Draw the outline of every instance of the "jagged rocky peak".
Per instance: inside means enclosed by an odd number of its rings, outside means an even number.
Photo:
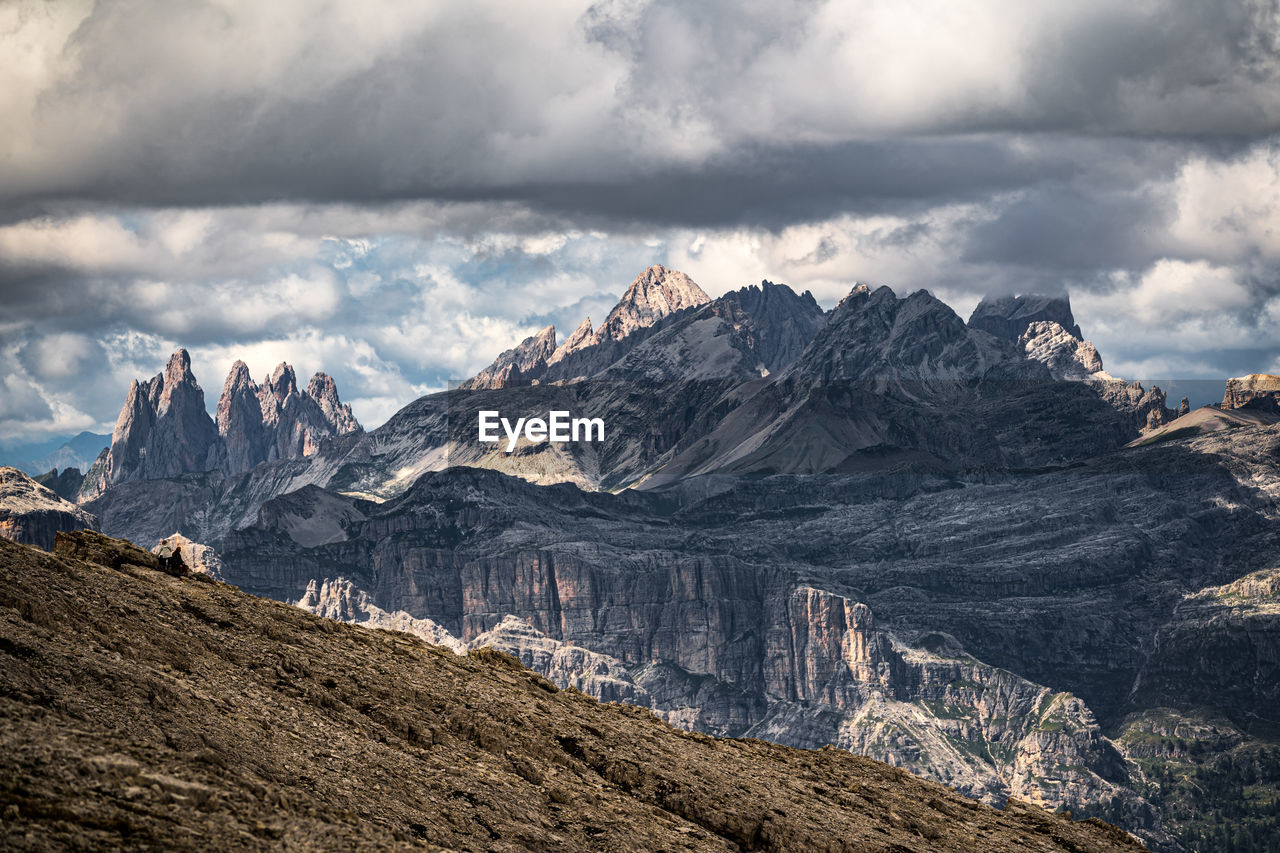
[[[1015,342],[1023,335],[1029,325],[1038,321],[1055,322],[1076,339],[1084,337],[1072,313],[1069,297],[1065,294],[1056,296],[1037,294],[1006,296],[986,296],[976,307],[968,322],[969,327],[985,331],[1004,340]]]
[[[711,301],[709,296],[686,274],[654,264],[641,273],[631,284],[595,334],[596,341],[621,340],[638,329],[651,326],[664,317],[680,310],[705,304]]]
[[[503,352],[487,367],[471,379],[460,386],[466,389],[486,389],[501,388],[529,382],[538,378],[545,369],[556,349],[556,333],[553,325],[549,325],[534,335],[525,339],[517,346]]]
[[[558,346],[547,360],[548,365],[554,364],[562,360],[568,355],[591,345],[595,342],[591,318],[587,316],[564,342]]]
[[[725,295],[713,304],[733,306],[744,314],[751,333],[751,343],[761,362],[770,373],[775,373],[793,362],[811,342],[825,321],[825,314],[809,290],[799,294],[784,284],[776,284],[763,279],[759,286],[751,285]]]
[[[0,537],[51,551],[57,532],[85,529],[97,529],[98,525],[94,516],[60,497],[48,488],[38,483],[15,467],[0,467]]]
[[[827,381],[906,379],[913,380],[949,380],[981,377],[992,364],[1008,358],[1003,346],[973,333],[950,307],[922,289],[899,299],[891,288],[882,286],[874,290],[860,283],[834,308],[812,343],[791,369],[803,377]]]
[[[1227,381],[1221,408],[1227,409],[1250,408],[1269,408],[1274,409],[1280,406],[1280,376],[1268,374],[1252,374],[1242,377],[1232,378]]]
[[[295,370],[283,361],[260,386],[254,383],[245,364],[237,360],[229,373],[218,406],[218,429],[226,447],[224,470],[230,473],[239,473],[250,469],[261,462],[310,456],[318,451],[322,438],[358,432],[362,429],[348,405],[341,403],[334,380],[324,372],[314,374],[304,394],[298,390]]]
[[[361,430],[349,407],[340,402],[331,377],[318,373],[304,394],[298,391],[292,367],[282,363],[261,387],[253,381],[243,360],[233,363],[216,407],[216,420],[208,415],[203,391],[192,373],[190,356],[184,348],[173,353],[164,372],[146,381],[133,380],[113,432],[111,446],[102,453],[86,475],[78,496],[81,501],[93,499],[111,485],[137,480],[170,478],[184,474],[217,470],[238,474],[263,461],[314,454],[322,438]]]
[[[163,478],[217,467],[222,449],[216,426],[205,409],[204,393],[194,377],[188,352],[180,347],[171,357],[163,373],[143,382],[133,381],[113,432],[111,445],[90,470],[81,491],[82,499],[92,498],[110,485],[132,480]]]

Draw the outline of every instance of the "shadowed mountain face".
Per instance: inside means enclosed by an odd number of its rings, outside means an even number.
[[[1141,849],[1115,827],[1053,815],[1017,802],[1000,812],[893,768],[837,750],[805,752],[757,741],[722,741],[673,729],[641,709],[601,705],[575,691],[563,691],[492,648],[463,657],[407,635],[352,627],[253,597],[196,575],[179,578],[159,573],[154,555],[105,537],[81,534],[60,540],[54,556],[0,540],[0,654],[0,746],[4,846],[14,849],[194,848],[404,849],[892,851],[926,842],[933,851],[1118,851]]]
[[[459,649],[496,645],[565,687],[645,706],[680,727],[806,746],[829,744],[886,760],[994,803],[1011,796],[1120,822],[1160,850],[1201,849],[1214,815],[1229,815],[1239,774],[1212,761],[1254,762],[1259,821],[1280,774],[1267,775],[1274,589],[1249,585],[1247,607],[1219,609],[1215,590],[1272,567],[1280,521],[1280,439],[1273,414],[1260,408],[1202,409],[1175,418],[1161,391],[1111,377],[1062,300],[1028,297],[984,301],[968,324],[931,295],[860,287],[825,315],[810,297],[767,282],[706,302],[668,270],[645,272],[609,316],[623,335],[601,335],[586,322],[559,346],[550,328],[502,356],[466,387],[416,400],[373,432],[347,431],[233,474],[225,468],[115,484],[89,505],[107,531],[150,544],[176,532],[221,551],[223,576],[245,589],[345,620],[398,628]],[[517,419],[562,410],[606,423],[605,439],[559,444],[520,438],[512,449],[477,440],[480,409]],[[254,417],[240,433],[243,447],[259,447]],[[255,391],[230,408],[252,416]],[[1205,773],[1221,784],[1195,787]]]

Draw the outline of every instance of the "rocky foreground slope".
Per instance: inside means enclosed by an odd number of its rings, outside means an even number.
[[[0,815],[0,846],[17,850],[128,847],[167,849],[338,849],[599,850],[1117,851],[1142,849],[1123,832],[1095,821],[1078,822],[1014,802],[1000,812],[884,765],[836,750],[802,751],[755,741],[728,741],[674,730],[642,709],[599,704],[575,691],[562,691],[499,652],[480,650],[464,658],[408,635],[352,627],[250,596],[201,576],[174,577],[155,571],[153,555],[91,532],[60,536],[54,555],[0,540]]]

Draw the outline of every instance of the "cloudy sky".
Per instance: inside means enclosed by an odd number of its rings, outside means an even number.
[[[632,277],[652,262],[686,271],[713,296],[765,278],[809,289],[829,307],[857,281],[933,291],[965,316],[984,292],[1070,291],[1080,324],[1118,376],[1219,377],[1280,367],[1280,0],[876,0],[796,3],[657,0],[436,0],[119,0],[0,0],[0,443],[110,427],[131,377],[157,374],[175,345],[187,346],[211,405],[237,356],[261,377],[279,360],[330,373],[367,427],[418,395],[465,376],[547,321],[567,332],[589,313],[598,323]]]

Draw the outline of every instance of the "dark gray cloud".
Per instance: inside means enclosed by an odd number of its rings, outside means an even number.
[[[509,200],[572,213],[660,224],[764,224],[821,218],[852,206],[984,192],[1091,168],[1078,152],[1040,137],[1019,157],[1025,133],[1178,141],[1190,147],[1219,138],[1256,139],[1275,132],[1280,113],[1275,0],[1133,4],[1082,2],[1050,8],[1004,0],[967,4],[647,2],[455,5],[340,3],[318,16],[305,4],[223,4],[136,0],[95,6],[80,20],[74,5],[19,4],[27,23],[5,38],[46,54],[44,62],[17,77],[29,90],[2,103],[10,168],[0,180],[0,203],[11,208],[76,198],[121,205],[228,205],[274,200],[381,202],[406,199]]]

